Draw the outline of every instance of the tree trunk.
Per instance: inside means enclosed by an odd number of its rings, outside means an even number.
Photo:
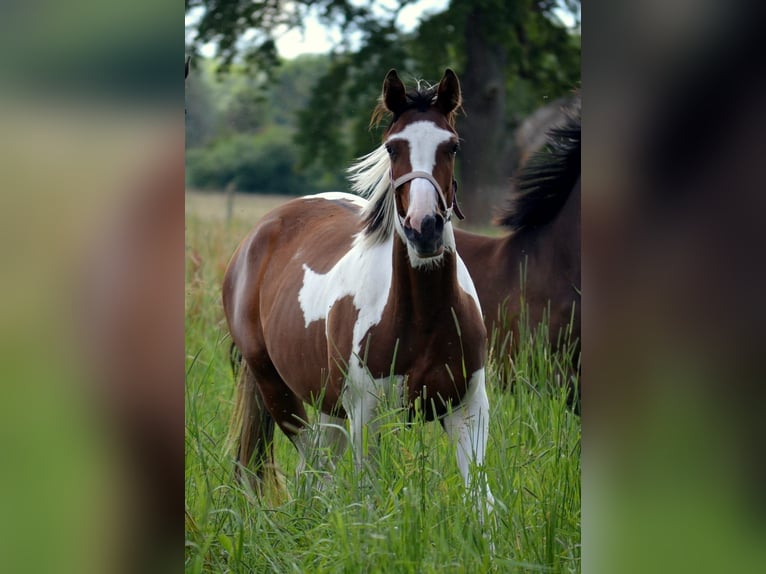
[[[460,176],[459,199],[466,217],[465,226],[472,227],[486,226],[490,223],[494,209],[502,205],[510,189],[510,179],[515,165],[513,136],[506,121],[506,78],[507,48],[488,41],[482,31],[489,28],[483,20],[491,17],[491,13],[482,13],[481,8],[473,8],[465,22],[466,67],[461,76],[465,115],[460,117],[458,130],[463,141],[460,154]]]

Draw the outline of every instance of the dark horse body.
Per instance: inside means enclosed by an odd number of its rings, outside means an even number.
[[[572,348],[572,362],[568,367],[574,371],[579,369],[581,288],[580,205],[580,119],[578,107],[569,111],[565,124],[550,131],[548,137],[548,149],[533,155],[516,179],[518,190],[497,221],[511,232],[502,237],[494,238],[456,230],[456,243],[477,288],[489,335],[496,329],[499,342],[511,334],[511,357],[519,346],[519,321],[522,316],[522,305],[527,304],[529,325],[533,327],[544,320],[548,320],[550,343],[554,349],[560,348],[568,334]]]
[[[234,253],[223,283],[223,304],[232,339],[245,361],[239,387],[237,424],[239,468],[253,467],[261,477],[271,464],[272,418],[306,460],[314,444],[307,434],[305,402],[319,402],[321,443],[338,454],[345,446],[342,418],[350,418],[350,435],[357,463],[364,457],[363,426],[375,427],[376,409],[383,396],[396,395],[403,405],[411,405],[419,398],[425,399],[425,416],[439,419],[457,446],[458,464],[467,486],[478,476],[489,508],[492,502],[484,473],[469,474],[470,463],[482,464],[487,437],[488,407],[484,379],[486,333],[475,289],[455,247],[450,217],[454,203],[452,176],[457,137],[453,127],[453,113],[461,101],[457,78],[449,69],[437,87],[408,94],[393,70],[384,82],[383,105],[394,116],[380,147],[352,167],[354,190],[368,194],[369,201],[351,194],[333,193],[296,199],[266,215]]]

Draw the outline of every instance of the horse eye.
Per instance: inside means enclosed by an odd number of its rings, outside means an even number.
[[[394,151],[392,147],[388,144],[385,144],[386,151],[387,151],[390,156],[392,156],[394,155]]]
[[[460,148],[459,144],[457,143],[456,143],[451,150],[451,152],[453,155],[457,154]]]

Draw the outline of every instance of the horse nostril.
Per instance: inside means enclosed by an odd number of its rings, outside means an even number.
[[[435,231],[436,223],[435,218],[431,215],[426,215],[423,219],[421,223],[421,234],[428,236],[432,235]]]

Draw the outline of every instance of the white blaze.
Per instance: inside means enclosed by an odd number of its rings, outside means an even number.
[[[411,167],[413,171],[424,171],[433,175],[432,171],[435,164],[437,147],[442,143],[450,140],[454,134],[447,130],[438,127],[431,121],[419,121],[408,125],[401,131],[390,136],[387,141],[402,139],[409,143]]]
[[[408,142],[410,153],[410,162],[412,171],[422,171],[433,175],[433,171],[436,161],[436,152],[439,145],[452,139],[455,135],[447,130],[438,127],[431,121],[419,121],[408,125],[401,131],[389,137],[387,141],[404,140]],[[422,219],[427,215],[434,213],[438,207],[437,195],[433,185],[425,179],[413,179],[410,183],[410,199],[407,214],[405,220],[408,225],[419,232],[421,228]]]

